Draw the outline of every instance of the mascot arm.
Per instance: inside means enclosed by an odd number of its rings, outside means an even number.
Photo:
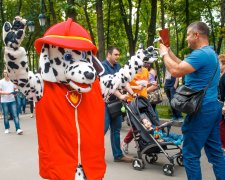
[[[146,49],[147,50],[139,49],[136,54],[137,55],[132,56],[130,60],[126,63],[124,67],[119,70],[119,72],[118,72],[113,75],[110,74],[102,76],[100,79],[102,92],[103,97],[105,102],[107,102],[110,96],[117,90],[124,90],[128,83],[133,80],[134,77],[137,72],[142,68],[144,59],[146,61],[153,62],[157,59],[155,57],[153,60],[152,56],[156,54],[156,51],[152,46]]]
[[[35,75],[31,72],[29,72],[28,63],[26,52],[24,48],[20,46],[25,36],[26,20],[21,18],[22,17],[17,16],[14,20],[12,26],[9,22],[5,22],[3,26],[3,41],[5,46],[4,51],[4,59],[7,71],[8,71],[9,77],[13,83],[15,83],[19,88],[22,93],[29,98],[29,97],[33,96],[30,94],[36,94],[37,100],[38,98],[39,100],[42,95],[40,90],[43,89],[43,81],[41,80],[39,75]]]
[[[34,99],[35,101],[39,101],[43,95],[43,84],[44,86],[43,80],[40,74],[38,73],[35,74],[31,71],[29,71],[29,78],[30,88],[30,92],[28,96],[29,97],[35,98]]]

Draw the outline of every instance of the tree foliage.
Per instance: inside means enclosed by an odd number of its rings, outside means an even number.
[[[118,46],[121,52],[121,64],[125,63],[130,55],[134,54],[137,49],[139,44],[142,43],[146,46],[152,44],[157,47],[159,44],[153,44],[154,39],[158,34],[158,30],[165,27],[170,30],[171,47],[180,58],[183,58],[189,51],[186,44],[186,29],[189,24],[194,21],[204,21],[210,26],[210,44],[213,45],[218,54],[225,53],[225,29],[224,25],[225,21],[225,0],[159,0],[161,1],[153,0],[42,0],[38,1],[34,0],[0,0],[0,21],[1,27],[6,20],[11,22],[16,15],[22,16],[30,21],[34,21],[35,25],[35,32],[31,33],[27,32],[25,39],[22,45],[26,48],[29,59],[30,69],[36,71],[38,66],[38,58],[33,46],[35,40],[43,35],[44,31],[49,27],[70,17],[80,24],[84,26],[90,33],[94,43],[98,46],[100,61],[104,58],[105,49],[111,45]],[[45,15],[47,20],[45,27],[40,27],[38,20],[38,16],[42,11]],[[3,69],[3,43],[1,38],[0,43],[0,68]],[[157,66],[158,74],[163,66],[160,61]]]

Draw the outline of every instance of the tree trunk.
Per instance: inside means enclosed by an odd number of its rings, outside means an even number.
[[[76,20],[77,13],[74,7],[75,5],[74,0],[67,0],[68,6],[68,8],[66,10],[66,17],[68,18],[69,17],[73,19],[75,22]]]
[[[57,22],[56,14],[54,9],[54,5],[52,1],[53,0],[49,0],[49,8],[52,16],[53,22],[53,24],[56,24]]]
[[[161,28],[164,29],[165,27],[165,11],[164,0],[160,0],[161,6]],[[166,69],[165,65],[163,63],[162,71],[163,69],[163,73],[162,77],[163,75],[162,82],[164,82],[164,81]],[[157,72],[158,75],[160,72]],[[159,81],[161,80],[160,78]],[[160,84],[161,86],[161,81]]]
[[[150,0],[151,6],[151,14],[150,23],[148,29],[148,35],[147,46],[153,45],[155,35],[156,25],[156,21],[157,17],[156,19],[157,11],[157,0]]]
[[[214,50],[216,50],[215,33],[214,35],[214,27],[213,22],[214,24],[213,20],[214,21],[211,9],[207,1],[206,4],[210,18],[211,30],[212,41],[213,41]]]
[[[164,18],[165,14],[164,8],[165,10],[164,4],[164,0],[160,0],[161,6],[161,28],[164,29],[165,27],[165,16]]]
[[[90,31],[90,35],[92,39],[93,44],[97,44],[95,42],[94,34],[92,30],[90,19],[88,13],[87,4],[87,0],[85,0],[85,4],[84,9],[85,17],[87,22],[89,33]]]
[[[148,33],[147,46],[153,45],[155,35],[156,27],[156,23],[157,7],[157,0],[150,0],[151,6],[151,10],[150,21],[148,29]],[[155,61],[156,69],[159,82],[159,83],[161,87],[161,83],[160,79],[161,81],[160,75],[161,77],[160,73],[158,61]]]
[[[22,0],[18,0],[18,10],[17,15],[21,16],[20,15],[22,6]]]
[[[179,49],[179,40],[178,29],[177,22],[176,9],[174,9],[174,21],[175,27],[176,41],[176,54],[178,57]]]
[[[5,21],[4,14],[3,1],[4,0],[0,0],[0,9],[1,17],[0,22],[1,20],[1,26],[2,28]]]
[[[106,38],[106,48],[108,48],[110,43],[110,25],[111,13],[111,9],[112,1],[110,0],[108,0],[108,6],[107,19],[107,23],[106,36],[107,40]]]
[[[190,23],[189,18],[190,20],[189,13],[189,0],[185,0],[186,4],[185,5],[185,10],[186,14],[184,15],[186,15],[185,20],[185,24],[186,26],[184,30],[182,31],[184,32],[182,37],[181,44],[180,50],[181,48],[181,50],[184,49],[185,45],[187,27],[189,26],[189,21]],[[182,52],[181,57],[182,60],[184,58],[184,54]]]
[[[104,33],[103,16],[103,7],[102,0],[96,0],[96,5],[97,21],[97,26],[98,32],[97,30],[98,38],[98,44],[99,48],[98,53],[98,58],[101,60],[105,59],[104,58],[105,49],[104,42]]]
[[[189,18],[190,17],[189,14],[189,0],[185,0],[186,4],[185,8],[186,16],[186,27],[188,27],[190,21]]]
[[[138,37],[139,25],[139,20],[140,8],[141,0],[138,0],[137,9],[137,14],[135,30],[135,34],[133,36],[132,25],[132,8],[133,10],[132,1],[130,0],[128,0],[128,5],[129,13],[127,14],[122,0],[118,0],[119,2],[120,14],[121,14],[125,29],[128,41],[129,47],[129,52],[130,56],[134,55],[135,53],[135,49]]]
[[[3,50],[3,42],[1,37],[0,39],[0,74],[2,74],[4,66],[4,62],[3,53],[4,55]],[[2,28],[5,21],[4,15],[3,0],[0,0],[0,12],[1,16],[0,21],[1,23],[0,24]]]
[[[217,54],[221,54],[220,53],[222,42],[225,37],[225,25],[224,27],[225,23],[225,0],[222,0],[221,3],[221,28],[220,35],[217,46]]]
[[[134,49],[135,47],[137,42],[139,29],[140,14],[140,9],[142,0],[138,0],[137,12],[136,15],[137,13],[136,24],[135,30],[134,41],[134,45],[135,43]]]
[[[46,16],[46,24],[44,30],[46,30],[49,26],[50,28],[51,23],[50,16]],[[42,4],[43,4],[41,8],[42,8],[44,9],[40,11],[45,11],[42,13],[48,12],[47,7],[45,1],[46,0],[42,0]]]
[[[33,66],[33,72],[38,72],[37,71],[37,70],[36,66],[35,66],[38,60],[34,58],[34,47],[33,45],[31,50],[32,54],[32,58],[33,64],[32,62]],[[35,70],[36,68],[36,71]]]

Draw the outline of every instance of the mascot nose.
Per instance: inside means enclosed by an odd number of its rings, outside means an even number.
[[[87,79],[91,79],[90,80],[94,78],[94,73],[86,71],[85,70],[84,75]]]

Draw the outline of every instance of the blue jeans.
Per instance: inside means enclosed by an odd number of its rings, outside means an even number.
[[[184,123],[182,127],[183,139],[184,137],[183,146],[183,161],[185,169],[187,174],[188,180],[201,180],[202,178],[200,163],[201,151],[204,146],[205,152],[209,162],[213,165],[213,169],[217,180],[224,180],[225,176],[225,159],[221,147],[220,134],[219,127],[219,123],[221,119],[221,108],[220,104],[216,101],[202,105],[200,111],[195,115],[191,116],[187,115],[185,119]]]
[[[8,121],[8,116],[9,112],[12,114],[14,121],[16,129],[16,130],[20,129],[19,119],[17,114],[17,110],[16,101],[12,101],[14,102],[10,102],[2,103],[2,106],[4,118],[4,123],[5,129],[9,129],[10,128],[9,119]]]
[[[166,94],[169,101],[170,104],[171,102],[171,100],[174,96],[175,92],[175,88],[173,87],[165,87],[164,89]],[[181,118],[182,118],[182,114],[178,111],[174,109],[171,107],[172,113],[172,118],[175,120]]]
[[[123,157],[123,154],[120,145],[120,134],[122,123],[122,116],[119,116],[114,119],[111,119],[107,105],[106,104],[105,113],[105,124],[104,133],[106,134],[110,126],[110,132],[111,146],[114,158],[115,159],[117,159]]]
[[[160,123],[158,112],[156,108],[156,104],[151,104],[152,107],[154,111],[156,116],[156,120]]]
[[[17,96],[17,111],[18,115],[22,113],[22,110],[25,114],[26,102],[26,98],[24,97]]]

